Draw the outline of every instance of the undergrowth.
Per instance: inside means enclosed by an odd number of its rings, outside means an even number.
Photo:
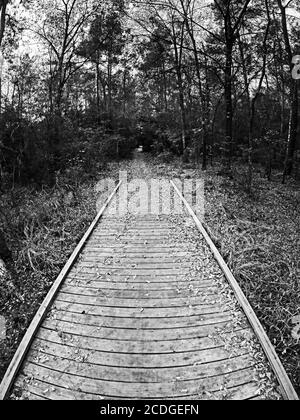
[[[216,239],[217,244],[221,252],[258,316],[283,363],[299,394],[300,392],[300,342],[293,337],[292,332],[294,327],[293,320],[300,315],[300,277],[299,254],[300,228],[300,190],[298,185],[292,181],[285,185],[280,182],[269,182],[258,174],[256,176],[252,196],[247,195],[235,179],[231,180],[218,176],[213,171],[206,175],[206,221]]]

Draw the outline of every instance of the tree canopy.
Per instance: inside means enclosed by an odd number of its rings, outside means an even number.
[[[126,132],[138,139],[144,138],[145,147],[157,152],[167,149],[172,153],[195,157],[205,170],[211,157],[220,157],[230,172],[236,159],[243,159],[249,165],[249,189],[251,185],[252,168],[255,163],[265,165],[269,177],[273,167],[283,169],[283,180],[297,172],[299,157],[298,149],[299,89],[297,57],[300,53],[300,6],[296,1],[270,0],[141,0],[129,1],[59,0],[35,1],[2,0],[0,4],[0,46],[5,59],[1,88],[1,168],[9,173],[15,165],[27,168],[23,158],[30,149],[40,155],[40,147],[47,151],[41,159],[51,172],[58,168],[49,163],[60,158],[66,144],[67,127],[100,127],[105,131],[117,134]],[[20,126],[26,126],[26,139],[16,135]],[[12,156],[17,160],[13,165],[7,163]],[[47,134],[40,138],[44,129]]]

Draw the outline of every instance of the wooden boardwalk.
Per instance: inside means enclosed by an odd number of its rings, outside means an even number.
[[[257,347],[257,337],[244,312],[232,306],[232,297],[227,300],[224,274],[215,261],[208,245],[200,238],[202,252],[196,255],[193,243],[176,234],[176,228],[168,217],[140,216],[120,219],[104,215],[101,220],[96,222],[87,239],[83,249],[79,247],[76,262],[72,261],[60,280],[62,284],[46,305],[40,318],[19,350],[1,386],[1,398],[42,399],[220,399],[270,399],[279,392],[284,399],[297,399],[287,377],[276,371],[266,363],[263,350]],[[267,383],[269,376],[266,367],[280,378]],[[266,382],[263,387],[258,375],[266,375]],[[206,275],[208,269],[211,275]]]

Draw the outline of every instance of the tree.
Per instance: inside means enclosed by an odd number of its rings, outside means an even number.
[[[96,84],[97,100],[98,116],[100,113],[100,106],[101,92],[100,85],[102,88],[104,105],[111,125],[113,120],[113,76],[114,66],[117,64],[125,45],[125,40],[122,24],[122,13],[123,15],[122,5],[119,3],[117,8],[104,9],[94,17],[90,27],[89,36],[78,48],[78,53],[94,63],[96,71]]]
[[[6,11],[9,0],[0,0],[0,47],[1,47],[4,35],[6,22]]]
[[[161,2],[153,2],[148,0],[145,2],[133,2],[143,8],[146,7],[147,14],[141,19],[139,15],[138,24],[151,36],[156,30],[156,42],[166,42],[170,47],[170,57],[176,79],[181,127],[181,151],[183,152],[187,146],[187,132],[188,128],[187,119],[187,113],[185,99],[184,74],[183,75],[185,56],[186,26],[183,18],[172,5],[168,0]],[[148,27],[150,22],[152,27]]]
[[[225,142],[224,146],[226,159],[226,164],[230,167],[233,154],[233,102],[232,98],[233,92],[233,53],[238,37],[240,29],[243,24],[251,0],[245,0],[237,2],[233,0],[214,0],[215,7],[218,19],[222,22],[222,35],[224,40],[225,52],[224,86],[224,90],[226,109],[226,129]]]
[[[199,96],[201,107],[200,105],[201,121],[202,130],[203,148],[203,152],[202,169],[206,171],[207,165],[207,146],[209,127],[209,110],[208,89],[205,90],[202,80],[201,71],[201,65],[199,57],[199,50],[196,39],[194,26],[195,20],[194,14],[195,8],[195,0],[180,0],[180,4],[182,8],[182,13],[184,17],[184,22],[186,26],[187,32],[190,38],[193,53],[196,72]],[[207,81],[207,72],[205,75]],[[205,70],[207,71],[207,66]]]
[[[76,52],[81,42],[85,32],[86,28],[99,7],[94,1],[90,0],[78,1],[80,0],[56,0],[54,4],[49,0],[43,3],[43,9],[38,5],[36,14],[38,19],[44,21],[42,26],[37,21],[37,28],[35,31],[42,40],[46,43],[49,56],[49,69],[50,73],[49,88],[50,112],[60,117],[62,113],[62,102],[65,86],[68,81],[76,71],[82,67],[83,63],[77,60]],[[41,13],[44,18],[42,20]]]
[[[262,42],[257,52],[257,57],[262,56],[262,62],[258,71],[255,65],[255,74],[257,85],[255,88],[250,83],[254,81],[249,77],[247,65],[247,58],[245,57],[244,46],[241,35],[239,33],[238,37],[243,73],[248,109],[248,182],[248,190],[250,193],[252,189],[253,171],[253,142],[256,105],[257,101],[261,92],[266,74],[266,69],[268,53],[268,40],[270,32],[271,23],[271,19],[269,5],[269,0],[265,0],[265,8],[267,17],[266,26],[263,37]],[[253,54],[253,46],[252,43],[249,47],[249,53]],[[262,26],[261,18],[259,18],[259,26]]]
[[[292,78],[291,77],[290,84],[290,113],[289,128],[286,155],[284,167],[283,183],[287,175],[291,175],[293,167],[293,160],[296,147],[297,136],[298,122],[298,110],[299,106],[298,89],[298,81]],[[285,47],[286,64],[290,66],[291,74],[293,70],[293,60],[294,52],[291,43],[291,38],[288,27],[287,8],[292,2],[291,0],[284,3],[282,0],[277,0],[281,15],[281,19],[282,29]]]

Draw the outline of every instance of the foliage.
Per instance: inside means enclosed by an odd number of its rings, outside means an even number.
[[[64,168],[68,168],[68,171],[74,171],[74,166],[78,172],[92,174],[104,167],[108,160],[128,157],[136,145],[134,135],[124,136],[119,134],[107,133],[104,128],[91,129],[77,128],[70,119],[60,118],[54,122],[52,116],[36,124],[32,124],[24,119],[20,120],[14,111],[7,111],[0,121],[1,130],[0,139],[0,165],[2,177],[2,187],[12,184],[33,182],[40,185],[55,183],[55,172],[64,172]],[[59,141],[56,140],[59,135]]]
[[[55,156],[59,148],[65,149],[65,133],[59,121],[69,119],[75,127],[101,127],[117,136],[122,125],[121,121],[130,121],[128,125],[135,130],[140,120],[150,126],[141,133],[145,149],[160,153],[166,151],[183,154],[185,148],[193,148],[192,154],[203,158],[203,168],[207,167],[208,150],[213,150],[216,157],[226,154],[229,161],[238,157],[249,164],[264,161],[262,147],[268,132],[277,132],[276,137],[281,139],[279,146],[276,142],[274,164],[289,174],[299,146],[295,136],[296,121],[293,116],[292,132],[289,131],[290,108],[295,116],[297,105],[293,92],[291,73],[285,67],[293,68],[288,56],[298,53],[299,26],[296,18],[290,17],[281,0],[228,1],[228,13],[224,13],[224,4],[213,1],[207,3],[203,0],[175,0],[126,2],[106,0],[100,3],[93,0],[47,1],[42,4],[34,0],[30,0],[17,7],[13,1],[8,6],[9,17],[3,52],[6,60],[4,71],[5,84],[11,89],[2,89],[4,114],[14,112],[20,120],[27,120],[35,130],[44,119],[52,119],[47,130],[53,132],[44,148],[51,155]],[[17,35],[13,44],[9,42],[12,26]],[[203,133],[194,141],[189,134],[199,130]],[[284,22],[285,14],[288,22],[288,33],[286,37]],[[225,30],[227,24],[232,26],[232,35]]]

